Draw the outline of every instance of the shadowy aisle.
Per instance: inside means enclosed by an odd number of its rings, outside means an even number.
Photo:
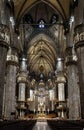
[[[34,126],[32,130],[51,130],[51,129],[48,125],[46,121],[42,122],[43,121],[37,121],[36,125]]]

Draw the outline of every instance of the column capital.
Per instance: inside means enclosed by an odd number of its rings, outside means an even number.
[[[12,65],[16,65],[16,67],[19,63],[17,52],[18,51],[14,50],[10,47],[8,51],[7,57],[6,62],[7,60],[7,65],[11,64]]]
[[[74,28],[74,43],[76,48],[81,47],[79,46],[84,46],[84,24],[81,24],[77,26]]]
[[[10,44],[10,31],[8,27],[8,26],[1,24],[0,25],[0,45],[8,47]]]
[[[27,74],[23,72],[20,72],[17,77],[17,82],[20,83],[27,83],[28,82],[27,79]]]
[[[66,83],[66,79],[64,75],[58,75],[56,81],[58,83]]]
[[[65,58],[66,65],[75,64],[77,64],[77,61],[78,59],[76,55],[75,51],[73,47],[70,47],[66,48],[66,60]]]

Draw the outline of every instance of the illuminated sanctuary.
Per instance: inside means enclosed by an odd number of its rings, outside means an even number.
[[[0,0],[0,130],[9,130],[14,129],[27,130],[28,128],[31,130],[54,130],[54,128],[62,130],[84,130],[84,68],[84,0]]]

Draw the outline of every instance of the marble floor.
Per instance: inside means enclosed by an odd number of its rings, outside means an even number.
[[[33,128],[32,130],[51,130],[51,129],[48,125],[46,121],[41,122],[43,121],[37,121],[37,122]]]

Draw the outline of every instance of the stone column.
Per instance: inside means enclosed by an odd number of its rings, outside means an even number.
[[[47,92],[47,94],[45,98],[46,102],[45,100],[46,108],[46,110],[49,114],[48,109],[50,112],[49,101],[50,103],[49,98],[49,92]]]
[[[8,120],[14,119],[15,118],[16,110],[16,74],[17,70],[18,60],[17,50],[13,49],[14,48],[9,48],[9,50],[7,56],[7,67],[6,78],[6,82],[4,90],[5,88],[5,93],[4,97],[5,95],[4,104],[4,118]]]
[[[2,118],[2,113],[3,101],[3,97],[4,83],[5,72],[6,62],[7,50],[10,43],[9,30],[7,26],[2,24],[0,24],[0,118]]]
[[[5,7],[5,1],[1,0],[0,1],[0,24],[2,24],[2,22],[5,26],[6,22],[6,18],[5,9],[6,5]]]
[[[35,110],[37,114],[38,112],[38,98],[35,94]]]
[[[26,100],[26,93],[25,89],[26,91],[27,77],[27,70],[26,59],[23,57],[21,61],[20,70],[20,71],[17,78],[18,86],[19,87],[18,90],[18,108],[19,116],[20,118],[24,117],[26,108],[25,106]]]
[[[58,58],[57,61],[57,79],[56,83],[57,81],[58,93],[58,108],[57,106],[58,112],[58,117],[61,118],[66,118],[66,111],[65,113],[66,106],[65,93],[65,86],[66,80],[64,74],[64,69],[63,65],[64,67],[63,62],[64,62],[62,58]]]
[[[30,86],[30,81],[29,72],[28,70],[27,76],[27,80],[26,93],[26,110],[28,114],[30,102],[30,91],[31,87]],[[34,103],[36,106],[36,99],[35,101],[36,97],[37,96],[34,96]],[[37,110],[35,106],[34,112],[36,113],[36,109]],[[35,95],[35,91],[34,94]]]
[[[80,117],[80,99],[79,86],[78,81],[79,83],[78,68],[77,66],[78,64],[77,58],[74,46],[73,38],[74,32],[74,15],[72,11],[72,14],[70,18],[70,28],[68,33],[67,34],[66,39],[67,37],[67,41],[66,56],[66,61],[67,77],[67,86],[68,84],[67,89],[67,94],[68,92],[67,96],[68,94],[67,101],[67,106],[69,111],[68,112],[69,119],[79,119]]]
[[[74,37],[74,42],[78,58],[78,62],[79,76],[79,80],[80,90],[80,94],[81,108],[81,117],[84,118],[84,1],[83,0],[79,0],[81,1],[78,1],[78,5],[75,9],[74,13],[75,19],[75,23],[74,34],[75,32]]]
[[[69,47],[66,49],[66,59],[67,73],[68,88],[68,98],[67,103],[68,101],[67,105],[68,103],[69,113],[69,119],[80,119],[80,99],[79,84],[79,78],[78,73],[77,62],[77,58],[76,54],[75,54],[73,49],[75,48]]]
[[[2,111],[3,103],[3,96],[4,84],[5,70],[6,62],[7,50],[10,43],[10,38],[9,29],[8,25],[10,24],[7,23],[7,19],[9,19],[9,13],[7,18],[7,14],[9,10],[9,8],[6,10],[6,1],[2,0],[0,0],[0,118],[2,118],[2,113],[3,109]],[[4,12],[6,11],[7,13]]]
[[[27,83],[26,92],[26,99],[29,99],[30,97],[30,88],[28,84]]]

